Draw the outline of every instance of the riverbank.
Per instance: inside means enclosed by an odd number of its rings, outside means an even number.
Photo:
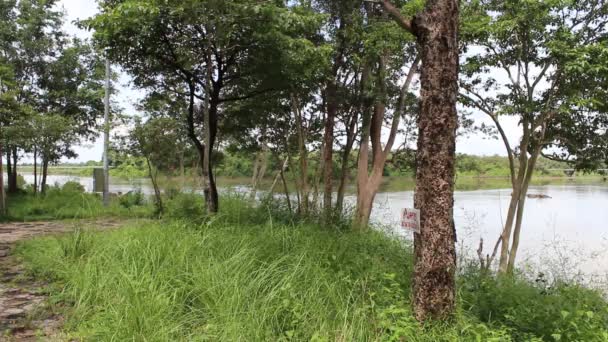
[[[510,178],[506,176],[484,176],[458,175],[456,179],[455,188],[459,191],[489,190],[496,189],[507,189],[511,187]],[[603,185],[608,186],[608,182],[604,176],[593,174],[582,174],[574,177],[570,177],[555,175],[535,176],[532,180],[531,185],[541,186],[548,185]],[[92,169],[83,173],[79,168],[72,172],[68,169],[57,168],[56,172],[49,173],[48,185],[60,184],[69,181],[77,181],[90,190],[93,186]],[[151,182],[145,177],[130,178],[111,175],[111,186],[120,192],[126,192],[138,189],[149,189],[145,192],[152,193]],[[191,176],[179,177],[168,177],[162,174],[158,180],[160,187],[166,190],[180,190],[200,188],[200,178]],[[410,191],[415,189],[415,179],[411,175],[407,176],[388,176],[383,178],[379,191],[386,192]],[[220,176],[216,180],[219,187],[226,188],[249,188],[251,184],[251,177],[234,177]],[[273,176],[262,179],[258,186],[261,191],[268,190],[274,181]],[[352,178],[347,184],[346,194],[356,194],[356,181]],[[22,168],[23,174],[27,183],[32,184],[34,179],[33,174],[26,168]],[[296,183],[288,179],[288,189],[293,194],[296,190]],[[274,190],[277,192],[283,192],[282,186]]]
[[[78,231],[64,236],[34,239],[20,244],[15,254],[26,263],[30,274],[49,283],[50,300],[66,319],[65,333],[69,338],[100,340],[188,340],[361,341],[402,340],[413,341],[496,340],[597,341],[608,336],[605,323],[608,319],[608,306],[599,293],[570,283],[537,281],[522,278],[498,279],[481,275],[473,264],[462,263],[459,268],[458,287],[458,310],[454,321],[448,324],[420,326],[412,317],[409,300],[413,265],[411,245],[406,241],[377,230],[361,233],[320,225],[311,220],[294,216],[276,206],[255,208],[236,198],[223,198],[220,214],[212,218],[201,216],[188,217],[184,212],[168,215],[182,219],[132,224],[111,232]]]

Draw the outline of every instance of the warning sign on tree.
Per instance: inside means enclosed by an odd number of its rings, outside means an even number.
[[[402,211],[401,221],[401,225],[404,229],[413,231],[420,234],[420,211],[416,209],[404,208]]]

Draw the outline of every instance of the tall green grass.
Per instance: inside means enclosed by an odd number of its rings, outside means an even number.
[[[410,310],[410,280],[412,276],[412,254],[409,244],[378,231],[357,233],[320,226],[305,220],[296,220],[283,212],[264,206],[253,208],[237,198],[223,199],[220,214],[212,218],[206,217],[185,221],[170,220],[135,224],[110,232],[79,230],[65,236],[40,238],[19,244],[16,253],[25,261],[34,276],[52,281],[52,302],[67,303],[65,328],[72,337],[93,341],[508,341],[607,341],[608,305],[598,294],[588,290],[558,285],[554,287],[519,280],[508,282],[485,277],[472,270],[459,277],[459,303],[454,321],[422,326],[414,320]]]
[[[149,203],[142,201],[133,205],[125,205],[125,200],[129,195],[125,195],[121,198],[112,198],[108,207],[104,207],[101,196],[97,194],[85,193],[83,189],[75,188],[72,182],[68,182],[62,188],[56,187],[49,187],[45,194],[34,194],[30,192],[23,192],[8,196],[8,213],[4,216],[0,215],[0,221],[26,221],[93,218],[106,217],[150,217],[153,213],[153,206]]]

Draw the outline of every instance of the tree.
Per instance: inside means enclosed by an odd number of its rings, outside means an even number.
[[[420,232],[414,235],[415,253],[415,266],[413,288],[413,303],[415,317],[420,320],[431,318],[444,318],[450,315],[454,309],[456,256],[455,251],[455,231],[453,217],[453,201],[455,162],[455,142],[458,119],[456,104],[458,92],[459,49],[458,42],[459,6],[457,0],[427,0],[424,10],[410,19],[404,17],[398,9],[388,0],[381,0],[384,9],[399,26],[416,37],[420,50],[421,70],[420,112],[418,120],[419,133],[418,140],[415,203],[415,207],[420,209],[421,221]]]
[[[418,68],[419,59],[412,50],[411,37],[403,35],[398,28],[391,24],[387,25],[378,20],[377,16],[369,7],[368,12],[371,29],[366,41],[366,55],[361,80],[363,99],[360,106],[362,122],[357,174],[357,203],[354,221],[355,228],[367,229],[372,209],[373,202],[383,177],[385,164],[392,149],[399,130],[402,117],[406,116],[406,111],[416,97],[409,91]],[[382,147],[382,133],[385,121],[389,122],[390,129],[387,139],[386,144]],[[407,54],[406,63],[411,63],[405,74],[401,72],[404,67],[404,61],[403,54]],[[405,79],[399,87],[398,79],[405,75]],[[415,8],[409,10],[415,13]]]
[[[70,156],[74,154],[69,150],[78,140],[74,127],[74,123],[69,119],[61,115],[54,113],[49,113],[45,114],[37,114],[33,115],[30,122],[32,131],[34,138],[33,143],[43,159],[42,168],[42,178],[40,184],[40,189],[41,193],[45,193],[47,183],[48,167],[50,163],[58,162],[62,156]]]
[[[121,65],[134,77],[135,84],[146,89],[156,89],[173,90],[179,93],[188,105],[188,111],[184,118],[189,128],[189,136],[200,155],[207,210],[212,213],[218,210],[218,196],[213,169],[212,151],[216,145],[224,107],[232,102],[245,100],[273,90],[276,85],[268,80],[279,80],[280,69],[273,66],[276,38],[282,27],[300,19],[296,13],[289,12],[281,2],[271,1],[220,1],[198,0],[178,1],[108,0],[102,2],[102,13],[86,23],[88,27],[95,29],[95,38],[101,47],[108,48],[109,57]],[[139,44],[132,44],[134,40]]]
[[[130,154],[137,157],[140,156],[145,159],[148,170],[148,174],[153,185],[157,210],[161,216],[164,212],[164,208],[160,188],[158,184],[158,171],[162,169],[167,170],[171,158],[168,156],[174,156],[175,151],[179,150],[178,145],[182,134],[178,122],[168,117],[156,117],[148,119],[144,124],[139,120],[135,120],[135,125],[129,135],[130,146],[128,147]]]
[[[598,133],[605,132],[606,118],[599,104],[604,97],[592,88],[604,84],[606,47],[603,41],[604,29],[608,21],[605,14],[608,9],[605,3],[591,0],[574,2],[552,1],[486,1],[472,2],[466,10],[472,18],[464,25],[463,34],[476,47],[469,50],[463,72],[460,98],[465,105],[485,113],[492,121],[505,146],[509,161],[512,192],[505,223],[489,262],[500,248],[499,273],[513,273],[520,239],[527,192],[540,156],[551,147],[555,152],[549,152],[554,157],[567,151],[577,158],[575,162],[581,166],[595,156],[586,152],[584,145],[593,146]],[[516,116],[523,137],[514,147],[500,121],[503,116]]]

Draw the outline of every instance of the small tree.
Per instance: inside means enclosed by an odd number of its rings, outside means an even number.
[[[561,153],[567,151],[580,157],[577,162],[582,166],[586,159],[582,146],[604,132],[606,120],[599,103],[605,98],[591,87],[596,86],[605,87],[605,57],[608,51],[603,40],[604,28],[608,21],[606,3],[594,1],[503,1],[475,1],[465,8],[470,17],[464,26],[463,35],[472,42],[463,71],[460,96],[463,104],[485,113],[492,121],[505,146],[509,161],[512,192],[504,227],[489,261],[491,262],[500,246],[499,273],[513,273],[521,234],[526,197],[539,158],[550,146]],[[522,137],[515,147],[500,121],[503,116],[517,117]]]
[[[131,155],[144,158],[148,169],[148,174],[153,185],[157,210],[160,215],[164,214],[164,209],[161,191],[158,182],[158,174],[161,169],[167,170],[169,165],[175,160],[175,153],[178,149],[179,138],[183,133],[180,129],[179,122],[167,117],[154,117],[143,123],[136,119],[134,128],[130,131],[128,151]]]

